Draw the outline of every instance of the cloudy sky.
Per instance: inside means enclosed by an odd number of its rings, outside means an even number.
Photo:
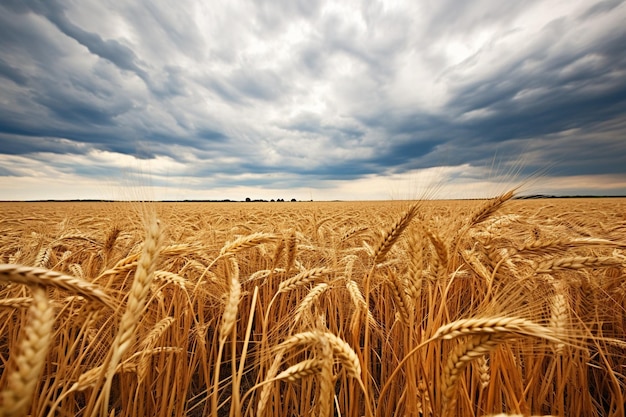
[[[306,200],[416,198],[427,194],[442,198],[485,196],[522,183],[525,193],[626,195],[626,5],[623,1],[559,0],[406,0],[319,1],[313,0],[3,0],[0,4],[0,200],[89,198],[210,199],[280,198]]]

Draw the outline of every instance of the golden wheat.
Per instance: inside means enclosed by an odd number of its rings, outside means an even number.
[[[623,371],[626,364],[624,306],[626,273],[624,199],[514,200],[511,192],[487,201],[350,202],[264,204],[258,203],[84,203],[0,203],[0,262],[9,263],[0,266],[0,354],[5,360],[0,365],[1,410],[41,416],[67,415],[182,416],[207,415],[241,417],[295,415],[348,416],[424,415],[487,416],[509,411],[526,415],[571,415],[622,417],[626,394]],[[156,230],[152,215],[138,214],[156,212],[163,225]],[[39,295],[31,296],[31,290],[46,294],[47,308]],[[56,316],[53,327],[46,331],[47,323]]]

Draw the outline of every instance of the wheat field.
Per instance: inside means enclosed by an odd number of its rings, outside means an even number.
[[[0,203],[0,356],[0,416],[439,416],[625,416],[626,352],[626,199],[514,200],[512,191],[490,200],[448,201],[237,203]]]

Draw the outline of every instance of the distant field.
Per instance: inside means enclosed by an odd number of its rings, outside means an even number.
[[[222,203],[0,203],[0,358],[0,415],[129,416],[483,416],[492,415],[625,416],[626,369],[626,198],[514,200],[505,195],[491,200],[453,201]]]

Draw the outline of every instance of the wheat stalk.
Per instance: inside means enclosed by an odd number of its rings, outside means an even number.
[[[112,380],[117,367],[125,353],[132,343],[137,326],[144,309],[147,297],[156,268],[156,261],[161,243],[161,233],[159,221],[153,217],[147,228],[147,234],[141,255],[138,261],[137,268],[130,292],[126,308],[120,322],[118,331],[109,352],[109,356],[107,359],[105,384],[98,397],[96,407],[92,411],[93,415],[107,411]]]
[[[269,401],[270,396],[272,387],[270,384],[265,384],[262,390],[257,403],[257,411],[256,415],[260,417],[262,416],[266,406]],[[273,380],[277,374],[284,355],[284,349],[282,349],[277,352],[271,365],[267,373],[266,377],[266,381]]]
[[[327,333],[321,333],[318,342],[318,351],[320,359],[319,386],[319,394],[318,403],[319,417],[329,417],[332,409],[334,389],[332,368],[333,366],[333,350],[328,338],[326,337]]]
[[[239,279],[239,267],[237,261],[233,256],[230,258],[231,268],[229,269],[230,283],[228,299],[222,317],[222,321],[220,327],[220,343],[224,343],[226,339],[230,334],[234,328],[237,319],[238,307],[240,301],[241,291],[241,285]]]
[[[54,311],[50,304],[44,288],[34,285],[31,289],[32,295],[32,302],[28,312],[29,318],[21,333],[21,338],[17,355],[11,358],[8,371],[7,386],[1,394],[2,402],[0,409],[0,415],[7,417],[20,416],[26,416],[28,406],[32,400],[38,380],[44,366],[51,338],[54,321]]]
[[[231,254],[229,255],[230,267],[228,270],[228,275],[230,279],[229,294],[223,314],[219,330],[219,345],[217,357],[215,361],[215,365],[213,387],[213,393],[211,397],[211,411],[212,415],[217,415],[218,411],[218,396],[220,377],[220,367],[223,351],[227,338],[233,333],[237,320],[237,316],[241,293],[241,285],[239,279],[239,266],[236,258]],[[238,392],[233,391],[233,402],[238,404],[239,399]],[[234,362],[233,362],[233,377],[235,373]],[[233,334],[233,349],[235,341]]]

